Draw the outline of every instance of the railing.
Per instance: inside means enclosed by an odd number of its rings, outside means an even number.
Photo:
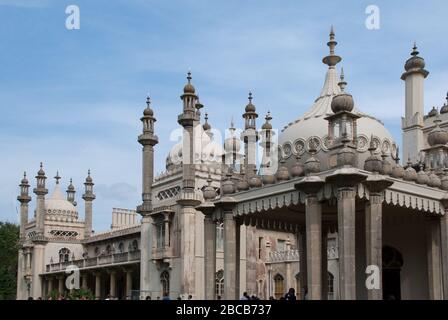
[[[290,250],[286,251],[275,251],[270,253],[269,255],[268,262],[286,262],[299,261],[299,250]]]
[[[153,248],[152,252],[153,258],[154,259],[158,259],[171,258],[172,256],[172,248],[170,247],[162,247],[158,248]]]
[[[135,261],[139,261],[141,254],[139,249],[134,251],[126,252],[95,257],[88,258],[59,263],[46,264],[46,272],[54,272],[61,271],[65,270],[67,266],[71,265],[75,265],[79,268],[93,267],[103,265],[119,263],[130,262]]]

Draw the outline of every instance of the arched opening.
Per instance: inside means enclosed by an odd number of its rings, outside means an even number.
[[[284,277],[279,274],[278,274],[274,276],[274,295],[276,299],[280,299],[285,294],[284,289]]]
[[[60,263],[64,262],[68,262],[69,260],[70,254],[70,250],[67,248],[63,248],[59,250],[59,261]]]
[[[215,291],[216,297],[220,296],[222,297],[224,293],[224,272],[221,268],[216,274],[215,283]]]
[[[400,275],[401,269],[403,265],[403,258],[401,253],[396,249],[390,246],[384,246],[382,250],[382,274],[383,296],[383,300],[401,300],[401,279]]]
[[[160,278],[161,279],[162,293],[163,297],[165,297],[169,296],[170,286],[169,279],[169,275],[168,271],[163,271]]]
[[[298,273],[295,275],[296,287],[296,293],[298,301],[303,299],[303,290],[301,280],[300,273]]]

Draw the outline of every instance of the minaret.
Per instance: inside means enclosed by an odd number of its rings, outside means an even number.
[[[266,175],[272,175],[277,171],[277,167],[273,167],[273,160],[275,160],[273,157],[273,149],[272,151],[273,144],[272,139],[275,133],[272,129],[272,124],[269,122],[273,119],[269,110],[265,118],[265,122],[262,126],[261,139],[260,145],[263,149],[263,156],[261,166],[261,175],[265,176]]]
[[[67,195],[67,201],[71,202],[75,207],[77,204],[75,200],[75,196],[76,192],[75,187],[73,185],[72,179],[70,179],[70,183],[66,191]]]
[[[24,176],[19,186],[21,191],[19,197],[18,195],[17,199],[20,203],[20,237],[21,241],[25,240],[25,228],[28,222],[28,211],[29,207],[28,205],[31,200],[31,198],[29,195],[29,190],[30,186],[28,180],[26,176],[26,172],[24,172]]]
[[[94,184],[90,174],[91,174],[90,170],[88,170],[88,175],[86,179],[84,184],[85,188],[85,192],[82,197],[85,202],[85,213],[84,224],[85,222],[84,231],[84,238],[88,238],[91,236],[92,232],[92,214],[93,208],[92,210],[93,200],[96,198],[94,193],[93,192],[93,188]]]
[[[46,181],[47,177],[45,176],[45,172],[43,169],[43,165],[41,162],[40,169],[36,177],[37,185],[33,191],[36,195],[36,215],[35,219],[36,223],[36,233],[42,237],[44,233],[44,227],[45,205],[45,195],[48,194],[48,189],[46,189]]]
[[[200,299],[204,297],[198,295],[194,274],[197,275],[204,271],[200,269],[201,264],[198,260],[203,261],[203,253],[200,248],[196,248],[196,227],[199,223],[203,223],[203,215],[194,208],[199,205],[201,201],[200,195],[196,194],[195,185],[195,166],[194,162],[195,148],[195,134],[200,130],[195,130],[195,125],[199,123],[199,118],[195,109],[197,98],[194,87],[191,83],[191,72],[188,72],[187,83],[184,87],[184,92],[181,98],[183,102],[183,111],[178,117],[178,123],[184,128],[183,133],[182,161],[183,165],[182,191],[177,202],[180,206],[179,218],[180,232],[180,269],[178,274],[180,285],[180,293],[187,296],[191,294],[196,299]]]
[[[255,168],[256,168],[256,144],[258,140],[258,137],[256,125],[256,120],[258,117],[255,106],[252,102],[252,92],[249,92],[248,98],[249,102],[245,108],[245,112],[243,115],[245,122],[245,129],[242,134],[242,138],[244,142],[244,151],[245,157],[244,161],[245,171],[248,178],[252,176]]]
[[[230,128],[228,129],[229,135],[228,139],[227,137],[224,143],[225,155],[224,163],[228,166],[232,168],[232,171],[237,171],[237,162],[238,164],[241,157],[242,156],[238,153],[241,147],[241,143],[239,139],[237,138],[235,133],[236,129],[234,126],[233,118],[230,125]]]
[[[152,219],[151,214],[153,209],[152,204],[152,187],[154,176],[154,147],[158,142],[158,138],[155,134],[154,125],[156,121],[153,110],[151,108],[151,102],[148,95],[146,102],[146,107],[143,112],[143,117],[140,119],[143,126],[143,133],[138,137],[138,141],[142,146],[142,204],[137,207],[137,212],[142,215],[141,240],[140,290],[150,290],[150,276],[151,272],[150,268],[156,268],[152,261],[152,241],[153,237],[152,228]]]
[[[425,147],[425,143],[423,135],[423,130],[424,124],[423,120],[424,108],[424,79],[428,76],[429,72],[424,69],[425,65],[424,59],[418,55],[417,46],[414,44],[413,50],[411,54],[412,57],[407,60],[404,67],[405,71],[400,78],[405,81],[405,116],[402,120],[403,142],[403,158],[409,155],[411,162],[415,164],[419,161],[419,152]]]
[[[330,39],[330,41],[326,44],[329,46],[330,50],[330,54],[327,56],[323,58],[323,63],[329,66],[329,69],[335,69],[335,66],[343,59],[339,56],[335,54],[335,48],[337,44],[335,40],[335,35],[333,26],[331,26],[330,35],[329,33]]]

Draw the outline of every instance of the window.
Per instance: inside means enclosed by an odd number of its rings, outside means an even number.
[[[224,293],[224,272],[221,268],[216,274],[215,285],[215,292],[216,296],[222,296]]]
[[[274,276],[274,294],[276,299],[279,299],[285,294],[284,289],[284,278],[279,274],[278,274]]]
[[[157,248],[164,248],[165,246],[165,227],[163,222],[155,225],[156,231],[157,244]]]
[[[108,245],[106,248],[106,254],[109,255],[113,252],[112,251],[111,245]]]
[[[277,246],[276,251],[286,251],[286,241],[281,239],[278,239],[277,242]]]
[[[60,263],[64,262],[68,262],[69,260],[70,254],[70,250],[66,248],[63,248],[59,250],[59,261]]]
[[[99,247],[96,247],[94,251],[96,256],[99,256],[100,255],[100,251]]]
[[[332,273],[328,272],[328,300],[334,300],[334,275]]]
[[[123,253],[124,251],[124,243],[122,242],[120,242],[118,247],[119,253]]]
[[[162,272],[160,279],[161,279],[162,292],[163,296],[164,297],[169,296],[169,289],[170,285],[169,280],[169,273],[166,271]]]
[[[223,223],[219,223],[218,225],[217,223],[216,238],[216,242],[217,250],[223,250],[224,236],[224,232]]]
[[[140,249],[139,248],[137,240],[135,240],[132,242],[131,249],[132,247],[132,251],[136,251]]]
[[[258,259],[261,259],[262,252],[263,238],[264,237],[259,237],[258,240]]]

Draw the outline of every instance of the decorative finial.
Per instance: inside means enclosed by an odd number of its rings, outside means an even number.
[[[43,162],[40,162],[40,169],[43,169]]]
[[[55,177],[54,177],[56,181],[56,184],[59,184],[59,180],[62,178],[59,176],[59,172],[57,170],[57,173]]]
[[[419,52],[415,41],[414,43],[413,50],[411,54],[412,56],[416,56],[420,53]]]
[[[323,58],[323,63],[327,65],[333,70],[334,66],[342,60],[340,56],[335,55],[335,48],[337,44],[335,40],[335,35],[333,26],[331,26],[329,38],[330,38],[329,42],[327,44],[330,50],[330,54],[327,56]]]
[[[249,90],[249,96],[248,97],[249,103],[252,103],[252,98],[253,100],[252,94],[251,90],[250,92]],[[448,100],[448,96],[447,94],[447,98]]]
[[[345,79],[344,70],[345,69],[341,68],[340,81],[338,84],[338,85],[343,93],[345,89],[346,88],[347,82],[343,80]]]
[[[23,175],[24,177],[24,179],[26,179],[27,175],[25,170]]]
[[[270,111],[268,111],[267,116],[266,114],[265,120],[269,121],[273,119],[272,118]]]
[[[235,130],[234,123],[234,119],[232,115],[231,119],[230,128],[229,129],[233,131]]]
[[[89,168],[88,170],[88,176],[92,175],[91,174],[91,170]]]
[[[70,178],[70,184],[72,184],[72,178]]]
[[[148,93],[146,101],[147,107],[148,108],[150,108],[150,105],[151,103],[149,94]]]
[[[207,121],[208,123],[208,113],[205,113],[205,119],[204,117],[206,123]]]
[[[192,80],[191,74],[192,74],[190,69],[187,74],[187,77],[188,83],[191,83],[191,78]]]

